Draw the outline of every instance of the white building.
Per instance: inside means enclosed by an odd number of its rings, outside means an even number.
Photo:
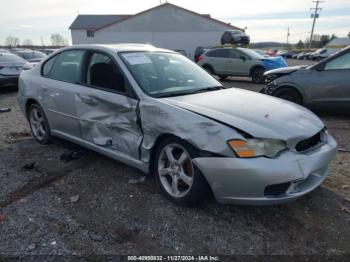
[[[78,15],[70,27],[73,44],[85,44],[89,43],[104,44],[127,43],[148,43],[158,47],[176,50],[184,50],[189,56],[193,57],[194,50],[198,46],[207,46],[220,44],[221,34],[226,30],[241,29],[226,23],[212,18],[208,15],[199,14],[169,3],[165,3],[155,7],[133,15]]]

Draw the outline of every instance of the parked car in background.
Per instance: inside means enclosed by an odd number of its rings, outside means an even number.
[[[268,57],[268,55],[267,55],[265,50],[255,49],[251,49],[254,51],[265,57]]]
[[[13,53],[23,58],[29,62],[39,62],[44,58],[47,56],[47,55],[39,51],[29,50],[20,50],[18,51],[13,51]]]
[[[229,30],[224,32],[221,38],[221,42],[222,46],[224,44],[243,45],[248,45],[250,42],[250,38],[244,31],[238,30]]]
[[[0,53],[10,53],[10,50],[2,48],[0,48]]]
[[[269,56],[276,56],[278,51],[279,50],[269,50],[265,52],[267,53],[266,54]]]
[[[310,56],[310,58],[313,60],[321,60],[326,58],[333,54],[334,54],[339,51],[339,49],[333,48],[323,48],[313,52]]]
[[[18,98],[20,106],[28,120],[34,139],[41,144],[47,143],[52,136],[63,138],[154,175],[161,193],[176,204],[191,205],[204,200],[209,191],[213,193],[218,202],[258,205],[284,203],[301,197],[319,186],[328,175],[330,163],[336,152],[336,143],[319,118],[303,107],[257,93],[235,88],[227,88],[191,61],[178,53],[145,45],[120,44],[116,45],[87,45],[64,48],[31,70],[25,71],[20,75]]]
[[[27,62],[27,61],[20,57],[14,54],[8,52],[2,53],[0,51],[0,87],[7,86],[16,86],[18,82],[18,78],[21,71],[23,67]]]
[[[47,55],[48,55],[58,50],[58,49],[47,48],[45,49],[41,49],[37,50],[39,51]]]
[[[204,46],[206,47],[200,46],[199,46],[195,49],[194,56],[194,61],[197,63],[200,56],[201,55],[208,50],[215,47],[210,46]]]
[[[297,54],[297,52],[293,51],[284,51],[286,52],[281,52],[279,55],[283,57],[288,59],[293,58],[293,56]]]
[[[218,48],[210,49],[199,57],[198,64],[210,73],[219,76],[222,80],[229,76],[244,76],[251,77],[254,83],[260,83],[264,81],[264,71],[288,66],[284,59],[281,57],[265,57],[258,53],[250,49],[244,48],[230,48]]]
[[[334,55],[312,66],[297,66],[274,70],[266,72],[265,75],[269,81],[268,85],[260,92],[270,95],[285,99],[304,106],[317,109],[330,109],[341,110],[344,112],[350,112],[350,46]]]
[[[313,53],[311,52],[303,52],[299,54],[298,54],[296,58],[299,60],[307,60],[309,59],[311,54]]]

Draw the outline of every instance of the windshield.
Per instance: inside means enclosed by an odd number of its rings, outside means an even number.
[[[179,54],[160,52],[125,52],[120,55],[133,76],[145,93],[153,97],[162,97],[174,95],[181,95],[188,94],[213,87],[222,87],[222,85],[214,78],[201,68],[185,57]]]
[[[248,55],[250,58],[255,59],[264,59],[264,56],[255,51],[250,49],[247,49],[243,48],[245,49],[240,49],[240,51],[241,51]]]
[[[0,62],[3,63],[24,63],[28,62],[26,61],[22,58],[16,55],[9,53],[3,53],[1,54],[0,52]]]

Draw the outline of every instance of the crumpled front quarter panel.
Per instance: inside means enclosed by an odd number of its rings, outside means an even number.
[[[227,141],[231,139],[243,139],[242,135],[232,128],[192,112],[153,98],[146,98],[140,102],[140,112],[143,134],[143,139],[141,151],[141,160],[147,162],[149,161],[151,149],[160,135],[169,134],[176,136],[188,142],[197,148],[197,149],[214,153],[227,156],[234,156],[233,152],[228,146]]]

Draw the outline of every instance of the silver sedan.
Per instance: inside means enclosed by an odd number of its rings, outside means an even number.
[[[282,203],[298,198],[319,186],[328,174],[330,163],[335,154],[337,145],[319,118],[305,108],[280,99],[234,88],[226,88],[204,70],[185,57],[175,52],[147,45],[122,44],[118,45],[83,45],[64,48],[52,54],[34,68],[20,73],[18,101],[29,122],[34,137],[39,143],[46,144],[53,135],[68,140],[154,175],[161,192],[170,200],[178,204],[189,205],[202,201],[211,190],[219,203],[252,204],[256,205]]]

